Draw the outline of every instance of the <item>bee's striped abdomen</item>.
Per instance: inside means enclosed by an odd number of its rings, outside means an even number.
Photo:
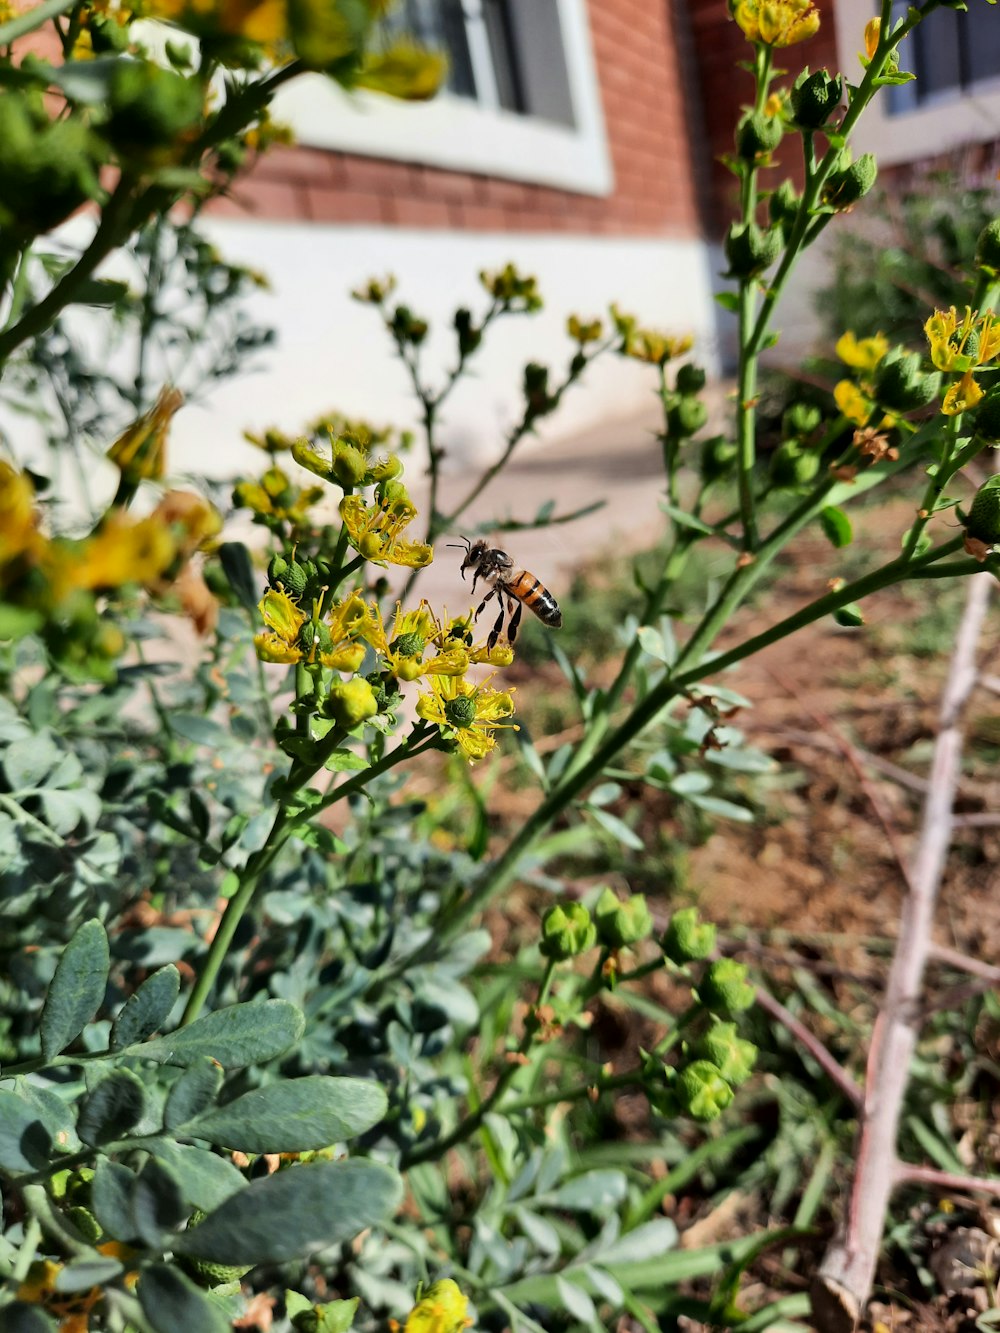
[[[562,617],[556,600],[544,585],[532,574],[525,570],[519,570],[505,584],[507,591],[523,603],[545,624],[553,628],[561,627]]]

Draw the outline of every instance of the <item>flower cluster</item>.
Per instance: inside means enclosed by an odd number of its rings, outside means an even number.
[[[819,11],[811,0],[731,0],[730,12],[749,41],[776,48],[784,48],[808,39],[815,35],[820,25]]]
[[[1000,320],[991,312],[980,313],[967,306],[962,317],[953,305],[948,311],[935,311],[924,325],[934,366],[947,375],[958,376],[946,391],[940,411],[952,417],[977,406],[984,397],[984,391],[976,379],[977,372],[1000,356]]]

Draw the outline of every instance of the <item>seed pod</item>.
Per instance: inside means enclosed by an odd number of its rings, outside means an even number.
[[[965,524],[968,536],[990,545],[1000,542],[1000,475],[996,475],[984,483],[976,493]]]
[[[983,229],[978,239],[975,258],[976,265],[993,274],[1000,272],[1000,217],[992,221]]]
[[[814,451],[803,449],[794,439],[782,443],[772,456],[770,470],[773,483],[780,488],[792,488],[807,484],[815,478],[820,466],[820,455]]]
[[[605,888],[593,910],[598,939],[602,945],[615,949],[629,946],[647,937],[652,932],[653,922],[645,897],[640,894],[632,895],[622,903],[610,888]]]
[[[729,264],[728,276],[736,278],[746,278],[756,275],[772,265],[779,257],[783,242],[782,231],[776,228],[761,229],[754,221],[747,224],[733,224],[728,231],[724,244],[725,254]]]
[[[675,386],[678,393],[682,395],[696,395],[704,388],[706,381],[706,374],[703,368],[693,363],[686,363],[679,368],[676,375]]]
[[[790,101],[795,125],[800,129],[812,131],[822,128],[828,121],[840,103],[843,92],[843,81],[840,75],[833,76],[824,68],[811,73],[806,69],[798,76],[791,90]]]
[[[1000,387],[988,394],[975,410],[974,419],[976,433],[985,441],[991,443],[1000,443]]]
[[[702,447],[700,462],[700,472],[702,479],[706,483],[724,478],[732,471],[738,452],[737,446],[731,441],[727,440],[725,436],[719,435],[707,440]]]
[[[750,1007],[754,1001],[754,988],[747,979],[747,968],[733,959],[722,959],[710,965],[696,993],[701,1004],[712,1012],[728,1018]]]
[[[780,229],[783,237],[787,240],[797,216],[800,198],[791,180],[785,180],[771,193],[768,204],[768,211],[771,222]]]
[[[734,1094],[732,1088],[715,1065],[706,1060],[697,1060],[680,1071],[675,1086],[675,1094],[683,1112],[700,1121],[715,1120],[732,1101]]]
[[[738,1086],[749,1078],[756,1062],[757,1048],[753,1043],[739,1036],[735,1024],[716,1021],[694,1045],[693,1052],[697,1057],[707,1060],[718,1069],[724,1079],[734,1086]]]
[[[779,116],[769,116],[762,112],[747,112],[738,123],[735,138],[737,155],[745,161],[753,163],[758,157],[769,154],[777,147],[783,136],[783,126]]]
[[[715,947],[716,929],[714,924],[700,921],[697,908],[691,907],[674,912],[661,942],[666,957],[678,965],[706,958]]]
[[[941,376],[940,372],[923,372],[921,355],[915,352],[906,352],[899,347],[889,352],[878,365],[875,380],[875,396],[879,404],[891,411],[906,412],[925,406],[935,398],[940,390]]]
[[[589,950],[596,944],[597,932],[588,910],[582,903],[568,902],[563,904],[557,904],[547,910],[542,919],[542,936],[538,947],[543,956],[559,961],[563,961]]]
[[[847,209],[857,202],[871,190],[877,177],[877,165],[875,157],[870,153],[866,153],[855,161],[830,174],[823,187],[822,196],[823,202],[838,210]]]
[[[691,396],[681,396],[668,411],[668,424],[671,435],[686,438],[694,434],[705,425],[708,415],[707,407],[699,398]]]

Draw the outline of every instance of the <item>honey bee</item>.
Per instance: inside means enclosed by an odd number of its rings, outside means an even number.
[[[555,598],[536,577],[525,569],[515,567],[513,559],[504,551],[481,540],[474,542],[462,537],[466,554],[461,566],[463,581],[467,568],[473,571],[472,590],[474,594],[479,578],[491,586],[474,613],[476,620],[490,599],[495,596],[500,606],[500,612],[487,640],[488,647],[491,651],[502,631],[505,614],[509,616],[508,641],[514,642],[524,606],[528,607],[543,623],[552,628],[562,626],[562,616]]]

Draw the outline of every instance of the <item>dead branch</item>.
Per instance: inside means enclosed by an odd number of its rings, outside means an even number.
[[[985,1194],[993,1198],[1000,1198],[1000,1179],[991,1177],[978,1177],[961,1173],[953,1173],[942,1171],[936,1168],[897,1162],[893,1180],[896,1185],[919,1184],[951,1194],[956,1192]]]
[[[813,1316],[819,1333],[853,1333],[870,1293],[890,1195],[897,1179],[896,1145],[900,1113],[916,1042],[922,981],[929,954],[936,898],[952,833],[953,805],[959,776],[962,739],[960,716],[976,681],[975,655],[994,576],[986,573],[971,577],[967,600],[942,698],[928,790],[917,849],[908,875],[910,890],[903,903],[899,935],[889,975],[885,999],[872,1036],[858,1136],[855,1169],[841,1230],[829,1247],[812,1284]]]
[[[808,1052],[846,1099],[857,1108],[861,1107],[863,1099],[862,1090],[852,1077],[836,1060],[823,1043],[778,1000],[759,986],[756,991],[756,1004],[784,1027],[804,1050]]]

